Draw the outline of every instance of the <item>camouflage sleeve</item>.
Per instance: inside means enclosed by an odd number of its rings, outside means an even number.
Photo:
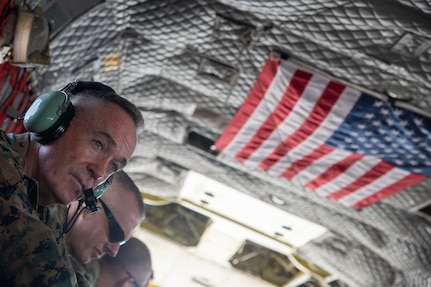
[[[17,155],[10,147],[7,142],[0,139],[0,286],[77,286],[76,277],[70,262],[65,260],[60,251],[53,231],[41,221],[28,196],[28,183],[23,174],[21,161]]]
[[[51,231],[48,227],[34,217],[13,206],[9,206],[3,198],[0,202],[0,206],[2,213],[1,225],[0,266],[0,274],[2,286],[76,286],[77,284],[74,272],[70,265],[64,259],[58,248],[56,240]]]

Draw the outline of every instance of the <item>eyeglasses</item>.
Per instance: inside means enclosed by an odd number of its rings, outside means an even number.
[[[143,287],[143,286],[139,284],[137,279],[128,271],[126,271],[126,273],[133,281],[134,286],[137,287]]]
[[[108,220],[109,232],[109,241],[112,243],[116,243],[120,242],[120,246],[121,245],[123,244],[125,239],[125,235],[123,230],[107,206],[102,200],[101,198],[98,199],[101,203],[104,211]]]

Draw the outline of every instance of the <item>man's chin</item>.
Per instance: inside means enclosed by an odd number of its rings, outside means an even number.
[[[85,265],[89,263],[92,259],[93,258],[82,258],[84,259],[80,260],[81,264]]]
[[[63,204],[67,205],[76,201],[82,198],[83,196],[82,191],[77,191],[79,192],[74,192],[74,196],[66,196],[66,198],[64,200]]]

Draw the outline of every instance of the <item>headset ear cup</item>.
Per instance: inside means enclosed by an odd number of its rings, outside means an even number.
[[[69,102],[68,97],[63,91],[52,91],[47,93],[43,94],[36,98],[25,114],[24,117],[24,126],[27,131],[31,132],[36,140],[42,143],[46,143],[55,139],[63,133],[70,123],[74,115],[74,106]]]

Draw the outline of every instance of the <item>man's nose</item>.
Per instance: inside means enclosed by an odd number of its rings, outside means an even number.
[[[115,257],[117,255],[120,245],[119,243],[114,243],[108,242],[110,243],[105,244],[105,252],[111,256],[111,257]]]
[[[88,166],[91,176],[97,181],[99,181],[105,179],[108,173],[107,173],[109,166],[109,159],[99,159]]]

